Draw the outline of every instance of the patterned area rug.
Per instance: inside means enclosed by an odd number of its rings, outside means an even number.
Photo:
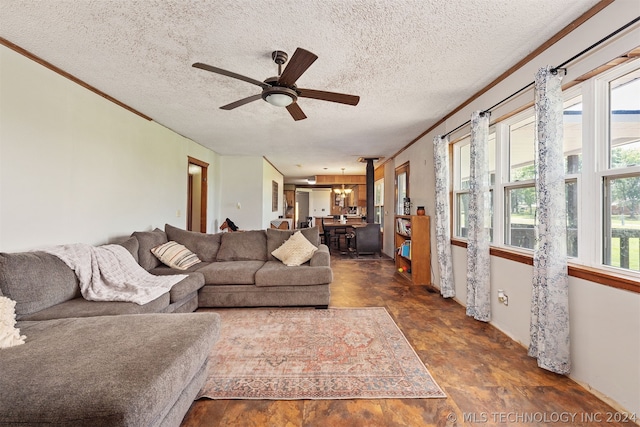
[[[435,382],[385,308],[331,308],[327,309],[240,309],[218,310],[222,321],[221,336],[211,353],[208,378],[198,397],[217,399],[265,399],[284,400],[307,399],[442,398],[447,397]]]

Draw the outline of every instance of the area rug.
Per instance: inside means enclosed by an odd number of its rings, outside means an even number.
[[[384,308],[332,308],[326,309],[235,309],[217,310],[221,317],[221,336],[211,352],[207,380],[198,397],[217,399],[272,399],[277,400],[322,399],[431,398],[442,398],[446,397],[393,320]]]

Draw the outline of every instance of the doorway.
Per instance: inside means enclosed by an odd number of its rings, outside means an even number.
[[[188,198],[187,209],[187,230],[192,231],[196,231],[206,233],[207,217],[207,189],[208,163],[196,159],[188,156],[188,185],[187,194]]]
[[[307,217],[309,217],[309,192],[296,192],[296,208],[295,223],[298,224],[298,228],[301,228],[301,223],[307,221]]]

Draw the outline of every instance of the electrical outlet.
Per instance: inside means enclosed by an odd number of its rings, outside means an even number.
[[[506,306],[508,306],[508,295],[505,294],[503,290],[498,290],[498,301]]]

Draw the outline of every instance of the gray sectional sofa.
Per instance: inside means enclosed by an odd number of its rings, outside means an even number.
[[[150,252],[152,248],[168,241],[174,241],[183,245],[196,254],[202,262],[186,270],[190,273],[201,273],[204,277],[204,285],[198,292],[198,307],[306,306],[327,307],[330,299],[330,284],[333,279],[328,246],[320,243],[317,227],[299,230],[317,249],[310,261],[295,267],[287,266],[270,254],[286,241],[296,230],[284,230],[274,229],[206,234],[182,230],[167,224],[164,231],[158,229],[147,232],[136,232],[131,235],[137,239],[139,264],[153,274],[160,275],[186,272],[165,266]]]
[[[144,305],[125,302],[93,302],[82,298],[75,273],[55,256],[44,252],[0,253],[0,294],[15,301],[16,326],[26,338],[25,344],[0,350],[0,426],[52,425],[71,426],[178,426],[206,379],[206,370],[209,353],[219,336],[220,320],[216,313],[166,313],[183,311],[191,306],[184,301],[197,301],[197,292],[205,282],[203,276],[197,273],[191,274],[174,286],[171,291]]]
[[[0,349],[0,426],[58,425],[66,426],[178,426],[206,380],[209,351],[219,338],[220,317],[212,312],[190,313],[199,307],[290,306],[328,306],[332,277],[328,248],[320,243],[317,228],[302,230],[306,238],[318,248],[307,263],[289,268],[270,254],[294,233],[277,229],[215,234],[194,233],[167,225],[164,231],[135,232],[122,244],[143,268],[155,275],[186,274],[170,291],[143,305],[127,302],[99,302],[85,300],[81,294],[78,280],[73,270],[57,257],[46,252],[0,253],[0,295],[15,301],[16,326],[27,339],[23,345]],[[177,241],[198,255],[201,261],[186,271],[162,266],[150,249],[168,241]]]

